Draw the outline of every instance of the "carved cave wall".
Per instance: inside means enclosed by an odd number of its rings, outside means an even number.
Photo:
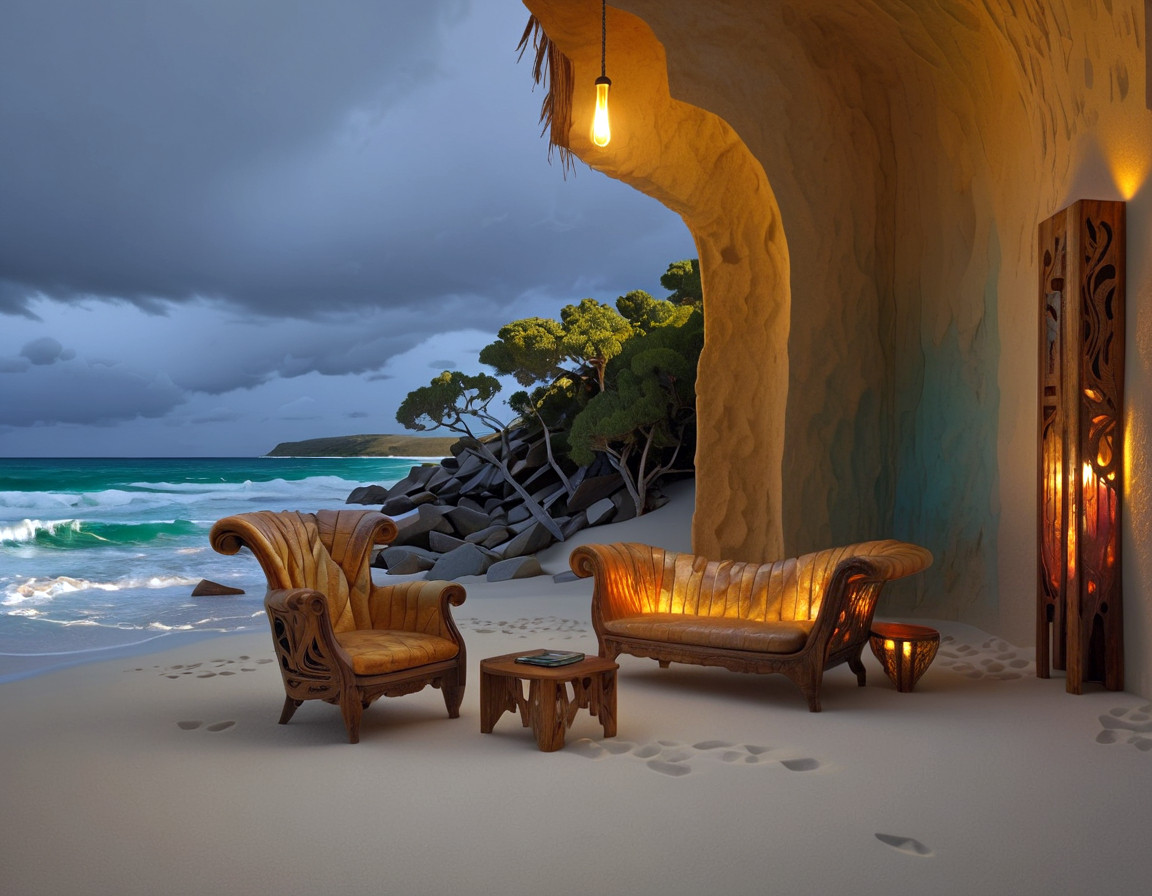
[[[899,536],[930,547],[937,561],[927,574],[890,590],[881,613],[959,619],[1031,644],[1036,564],[1036,224],[1076,198],[1128,199],[1128,466],[1124,549],[1129,688],[1152,692],[1152,502],[1145,454],[1152,408],[1152,327],[1140,324],[1152,308],[1152,115],[1149,111],[1146,5],[1142,0],[863,0],[713,0],[619,0],[609,8],[609,74],[613,79],[614,143],[596,151],[584,133],[592,98],[576,91],[571,146],[591,166],[651,194],[681,215],[697,241],[704,279],[707,334],[698,387],[700,422],[694,548],[701,553],[761,560],[871,537]],[[575,65],[577,86],[599,75],[599,4],[591,0],[524,0]]]

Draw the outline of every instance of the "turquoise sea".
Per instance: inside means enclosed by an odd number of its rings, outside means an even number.
[[[360,485],[395,483],[423,458],[266,458],[30,459],[0,458],[0,682],[46,667],[99,658],[102,652],[136,646],[179,632],[220,633],[264,629],[267,625],[262,606],[265,583],[256,561],[246,550],[233,557],[216,554],[208,543],[208,531],[217,519],[235,513],[259,509],[312,511],[343,506],[350,491]],[[245,589],[238,597],[191,597],[192,588],[204,578]]]

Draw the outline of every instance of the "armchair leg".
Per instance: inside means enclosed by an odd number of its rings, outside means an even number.
[[[449,718],[458,718],[460,714],[460,708],[463,698],[465,689],[465,685],[443,685],[442,692]]]
[[[340,707],[349,738],[349,743],[354,744],[359,743],[359,729],[364,707],[359,693],[353,689],[348,689],[341,695]]]
[[[286,697],[278,724],[287,724],[303,701],[297,700],[290,697]]]

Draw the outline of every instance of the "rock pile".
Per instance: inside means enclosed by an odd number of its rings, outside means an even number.
[[[510,434],[506,453],[499,440],[485,441],[484,446],[505,462],[514,480],[544,509],[553,526],[540,521],[498,468],[483,456],[474,440],[462,439],[452,446],[452,456],[438,464],[415,465],[407,476],[388,489],[377,485],[355,488],[346,503],[376,505],[396,522],[400,532],[392,544],[379,552],[373,565],[394,574],[427,573],[427,578],[452,580],[465,575],[485,575],[489,581],[504,581],[543,573],[535,553],[587,527],[626,520],[635,516],[635,506],[620,476],[603,457],[590,467],[566,469],[567,487],[548,460],[545,439],[518,431]],[[649,495],[649,508],[663,504],[666,499],[658,493]],[[551,528],[563,535],[558,540]]]

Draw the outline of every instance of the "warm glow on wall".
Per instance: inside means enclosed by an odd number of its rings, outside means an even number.
[[[1127,201],[1135,197],[1152,173],[1152,154],[1149,150],[1144,136],[1113,140],[1105,150],[1111,175],[1123,199]]]

